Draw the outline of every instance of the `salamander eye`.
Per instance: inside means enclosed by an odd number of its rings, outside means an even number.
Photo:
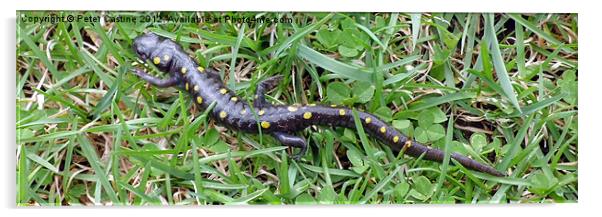
[[[147,57],[144,53],[137,49],[135,49],[136,54],[143,60],[146,60],[147,58]]]

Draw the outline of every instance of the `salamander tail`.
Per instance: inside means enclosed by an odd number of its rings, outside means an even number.
[[[405,153],[412,156],[417,157],[424,155],[423,159],[439,162],[443,162],[444,154],[442,150],[430,148],[419,143],[415,141],[409,141],[406,143],[407,149],[406,147]],[[483,164],[479,162],[462,155],[458,153],[453,152],[450,157],[455,160],[463,166],[469,169],[481,172],[490,174],[496,176],[501,177],[505,176],[505,174],[488,165]]]

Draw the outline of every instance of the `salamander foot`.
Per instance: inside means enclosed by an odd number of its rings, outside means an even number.
[[[140,69],[136,68],[133,68],[132,70],[134,74],[141,78],[142,79],[158,87],[164,88],[174,86],[179,82],[177,78],[176,77],[172,77],[165,79],[161,79],[148,74]]]
[[[279,141],[283,144],[288,146],[291,147],[299,148],[300,150],[297,154],[293,154],[291,157],[295,160],[297,161],[301,159],[306,153],[307,149],[307,144],[305,140],[301,137],[285,133],[279,132],[275,132],[271,134]]]
[[[264,107],[267,105],[265,98],[265,94],[269,91],[276,87],[283,78],[283,76],[281,75],[277,75],[268,78],[260,82],[258,86],[257,86],[254,103],[254,106],[259,108]]]

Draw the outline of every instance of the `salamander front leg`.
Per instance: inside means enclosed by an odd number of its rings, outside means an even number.
[[[137,68],[133,68],[133,72],[142,79],[156,86],[163,88],[174,86],[178,83],[178,81],[175,77],[171,77],[167,79],[160,79],[151,75],[150,75],[143,71]]]
[[[301,137],[285,133],[279,132],[275,132],[271,134],[279,141],[283,144],[288,146],[291,147],[300,148],[300,151],[296,154],[292,155],[293,160],[298,160],[303,156],[304,156],[307,150],[307,144],[305,140],[306,139],[301,138]]]
[[[276,87],[282,79],[283,77],[282,75],[278,75],[276,76],[270,77],[263,81],[259,83],[258,88],[257,86],[256,93],[254,102],[254,106],[259,108],[264,107],[268,104],[267,103],[265,99],[265,93]]]

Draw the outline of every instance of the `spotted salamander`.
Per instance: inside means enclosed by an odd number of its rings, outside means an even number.
[[[284,145],[300,149],[298,153],[292,156],[297,160],[304,155],[307,149],[307,144],[305,140],[294,133],[313,125],[332,126],[355,128],[354,120],[351,109],[334,105],[326,106],[312,104],[303,106],[289,105],[273,105],[266,102],[264,94],[277,85],[283,76],[271,77],[261,82],[257,87],[254,101],[252,105],[243,100],[232,91],[225,87],[218,73],[211,69],[201,67],[190,57],[183,50],[178,44],[171,40],[152,33],[147,33],[134,38],[133,49],[142,61],[151,61],[159,70],[169,73],[169,78],[161,79],[148,74],[140,69],[134,68],[134,73],[142,79],[155,86],[164,88],[175,86],[191,95],[195,103],[203,109],[207,109],[210,104],[216,103],[209,115],[220,124],[232,129],[249,133],[259,133],[260,127],[262,133],[269,134]],[[428,147],[408,138],[373,114],[362,112],[358,112],[363,128],[371,135],[390,147],[395,153],[399,153],[403,148],[405,154],[433,161],[442,162],[444,157],[444,151]],[[497,176],[504,176],[504,174],[489,166],[457,153],[451,153],[451,157],[467,168]]]

